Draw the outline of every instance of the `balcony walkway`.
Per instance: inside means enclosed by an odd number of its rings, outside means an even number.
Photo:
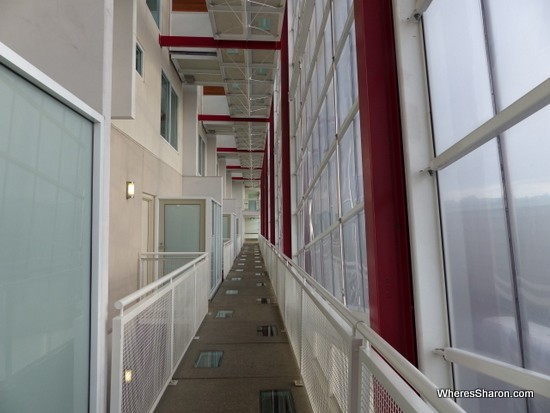
[[[246,242],[222,285],[210,304],[208,313],[173,377],[177,384],[168,386],[155,411],[159,413],[187,412],[192,413],[259,413],[262,404],[266,411],[308,413],[312,412],[304,387],[296,387],[294,382],[300,378],[298,367],[287,336],[257,242]],[[201,352],[224,352],[218,368],[194,367]],[[274,397],[274,390],[289,390],[296,410],[285,409],[283,405],[287,402],[284,397]],[[221,309],[233,311],[229,318],[219,318]],[[201,362],[206,363],[215,359],[215,354],[201,357]]]

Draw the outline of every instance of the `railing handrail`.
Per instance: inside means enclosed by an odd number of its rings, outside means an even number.
[[[207,258],[209,253],[204,252],[196,258],[155,281],[140,289],[115,302],[114,307],[119,310],[122,310],[129,304],[137,300],[153,290],[169,282],[174,278],[185,272]],[[166,253],[169,254],[198,254],[196,253]]]
[[[204,252],[140,252],[140,257],[149,256],[173,256],[177,257],[181,256],[185,257],[186,256],[194,256],[204,254]]]
[[[233,240],[231,239],[227,239],[225,240],[224,241],[224,246],[229,245],[233,243]]]
[[[319,295],[356,331],[360,333],[370,344],[404,380],[433,406],[446,412],[464,413],[463,409],[450,398],[438,398],[437,393],[438,387],[412,364],[373,330],[362,320],[352,314],[350,310],[329,293],[314,279],[285,255],[281,253],[266,239],[260,235],[259,236],[275,253],[278,258],[288,267],[294,271],[290,271],[298,282],[302,282],[299,277],[301,277],[310,284],[312,289]],[[305,291],[311,294],[307,289]]]
[[[536,393],[548,398],[550,395],[550,376],[545,374],[515,366],[508,363],[460,349],[451,347],[446,347],[433,351],[437,354],[443,357],[446,361],[458,364],[516,386],[528,390],[532,390]]]

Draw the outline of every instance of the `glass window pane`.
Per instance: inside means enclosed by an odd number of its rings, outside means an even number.
[[[156,23],[157,27],[161,28],[160,27],[160,0],[146,0],[146,3]]]
[[[176,150],[178,146],[178,101],[178,97],[175,91],[171,88],[171,93],[170,116],[170,143]]]
[[[333,287],[334,289],[333,294],[338,300],[342,300],[343,294],[343,283],[341,249],[341,245],[340,228],[337,228],[331,232],[332,246],[332,255],[333,277]]]
[[[332,253],[331,243],[332,239],[330,234],[329,234],[323,238],[322,242],[320,242],[322,249],[321,255],[323,275],[323,286],[332,294],[334,293],[333,278]]]
[[[143,76],[143,52],[139,45],[136,44],[136,55],[135,68],[137,72],[138,72],[140,76]]]
[[[466,0],[460,1],[434,1],[423,17],[426,34],[426,47],[429,75],[431,106],[437,153],[440,153],[462,138],[481,124],[493,116],[493,110],[486,50],[484,40],[484,31],[479,0]]]
[[[0,261],[2,265],[0,272],[0,411],[8,413],[31,412],[88,412],[90,345],[90,309],[92,197],[92,156],[93,124],[4,67],[0,65]]]
[[[497,102],[500,111],[550,77],[550,28],[548,21],[550,14],[550,3],[546,0],[532,0],[520,3],[516,0],[485,0],[490,41]]]
[[[351,126],[341,140],[339,145],[340,153],[339,161],[340,163],[340,177],[341,199],[342,217],[355,206],[358,198],[358,180],[356,172],[356,166],[355,162],[356,158],[356,153],[354,137],[354,131]]]
[[[516,365],[521,365],[521,360],[517,326],[517,315],[512,280],[511,262],[497,143],[494,139],[439,173],[441,205],[451,328],[451,338],[453,347],[465,349]],[[458,389],[472,389],[472,381],[463,381],[459,374],[457,384]],[[496,383],[488,388],[499,389]]]
[[[364,290],[364,282],[367,282],[363,278],[361,256],[360,250],[361,246],[358,231],[358,218],[355,216],[343,225],[343,238],[344,266],[345,282],[347,306],[352,309],[359,311],[365,311]]]
[[[170,91],[170,85],[167,79],[163,72],[161,79],[161,104],[160,127],[160,133],[168,142],[169,138],[169,123]]]
[[[503,151],[510,181],[509,209],[511,217],[513,240],[517,273],[518,295],[520,307],[525,367],[545,374],[550,375],[550,355],[548,338],[550,337],[550,278],[547,273],[550,266],[550,181],[550,165],[547,158],[550,151],[549,131],[550,107],[547,107],[509,130],[502,135]],[[532,403],[537,403],[539,412],[550,411],[550,401],[537,398]]]

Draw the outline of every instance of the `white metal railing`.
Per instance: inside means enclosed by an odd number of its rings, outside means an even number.
[[[260,246],[277,298],[280,309],[293,350],[299,365],[306,389],[313,409],[316,413],[335,412],[352,413],[391,412],[434,412],[456,413],[465,411],[450,398],[438,398],[436,385],[431,381],[368,326],[319,285],[315,280],[278,251],[264,237],[259,237]]]
[[[155,281],[115,303],[115,307],[121,312],[113,320],[111,375],[111,413],[141,413],[152,412],[157,404],[208,310],[208,293],[210,281],[210,258],[208,253],[193,253],[195,258]],[[173,260],[177,253],[155,254],[158,266],[162,267]],[[190,258],[190,253],[180,254],[182,259]]]
[[[458,364],[471,369],[526,390],[531,390],[544,397],[550,398],[550,376],[530,370],[519,367],[475,353],[456,348],[448,347],[440,349],[436,349],[435,353],[443,357],[446,361]]]
[[[203,253],[191,252],[143,252],[139,254],[139,265],[138,269],[139,275],[139,284],[141,288],[153,282],[199,257],[197,256]]]
[[[232,267],[234,254],[233,252],[234,248],[233,244],[233,240],[229,239],[228,240],[224,240],[223,251],[223,269],[224,277],[226,277]]]

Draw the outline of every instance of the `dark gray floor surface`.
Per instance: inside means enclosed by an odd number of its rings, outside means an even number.
[[[197,339],[193,341],[174,375],[177,385],[169,385],[155,411],[159,413],[260,413],[260,392],[270,390],[290,390],[297,413],[312,413],[304,387],[295,387],[294,382],[300,379],[298,367],[281,319],[275,296],[265,269],[264,263],[257,243],[247,242],[217,293],[209,305],[209,311],[197,334]],[[219,368],[193,368],[199,354],[204,351],[224,351]],[[260,336],[257,330],[261,325],[275,325],[278,331],[278,336]],[[233,310],[233,317],[224,319],[216,318],[217,310]],[[257,302],[257,298],[270,298],[272,303],[262,304]],[[228,295],[226,290],[237,290],[238,294]]]

